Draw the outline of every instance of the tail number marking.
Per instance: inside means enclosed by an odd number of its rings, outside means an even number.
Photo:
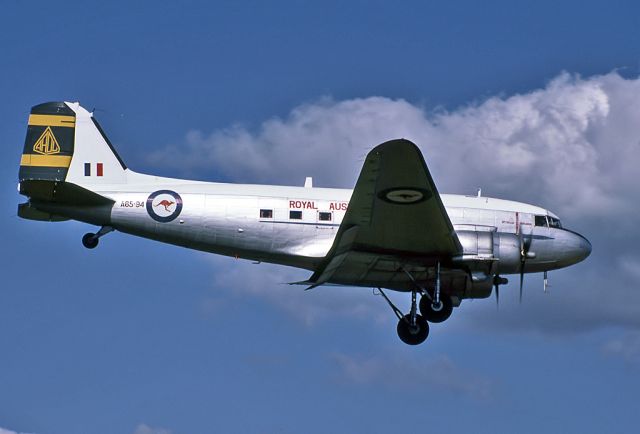
[[[143,201],[121,201],[120,206],[120,207],[127,208],[141,208],[145,206],[145,202]]]

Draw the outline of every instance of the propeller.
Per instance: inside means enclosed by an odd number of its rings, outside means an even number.
[[[549,285],[548,282],[548,272],[546,271],[544,271],[543,278],[543,289],[544,293],[547,293]]]
[[[529,235],[529,237],[525,238],[522,232],[522,225],[519,232],[520,246],[520,278],[519,295],[519,299],[520,303],[522,302],[524,274],[525,270],[526,259],[535,257],[535,253],[530,252],[532,241],[532,234]]]
[[[495,275],[493,281],[496,299],[496,305],[498,309],[499,307],[499,286],[508,283],[508,280],[498,275]]]

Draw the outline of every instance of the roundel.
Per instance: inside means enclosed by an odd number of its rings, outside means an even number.
[[[153,220],[164,223],[173,221],[181,212],[183,205],[181,196],[176,192],[169,190],[159,190],[150,194],[146,202],[146,209],[149,215]]]
[[[432,193],[428,190],[420,188],[406,187],[402,187],[400,188],[394,188],[385,190],[379,193],[378,197],[386,202],[398,204],[413,204],[421,202],[428,199],[432,196]]]

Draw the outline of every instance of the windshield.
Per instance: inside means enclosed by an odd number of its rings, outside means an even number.
[[[548,227],[561,229],[562,225],[559,219],[554,217],[541,215],[535,215],[535,226],[542,227]]]
[[[562,228],[562,225],[559,219],[554,217],[548,216],[549,227],[556,228]]]

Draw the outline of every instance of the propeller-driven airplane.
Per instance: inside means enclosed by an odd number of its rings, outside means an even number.
[[[101,227],[96,233],[86,233],[81,240],[85,248],[96,248],[101,237],[114,230],[180,246],[223,255],[302,268],[313,272],[306,282],[294,282],[311,288],[331,284],[377,288],[398,318],[397,333],[402,341],[411,345],[421,344],[429,335],[429,323],[444,322],[463,299],[490,297],[493,289],[498,302],[499,286],[507,283],[506,274],[520,275],[520,298],[524,273],[545,272],[550,271],[580,262],[592,252],[588,239],[563,227],[558,217],[546,209],[523,203],[479,196],[440,195],[419,149],[407,139],[390,140],[369,151],[354,190],[315,188],[310,181],[302,187],[216,183],[165,178],[137,173],[127,168],[91,113],[75,102],[49,102],[32,107],[19,173],[19,192],[29,199],[17,208],[20,218],[44,221],[77,220]],[[411,293],[411,306],[406,315],[390,301],[383,289]]]

